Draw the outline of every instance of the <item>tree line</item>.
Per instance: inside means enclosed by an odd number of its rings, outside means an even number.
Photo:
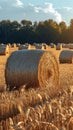
[[[43,21],[38,21],[40,22],[35,21],[33,24],[31,21],[23,19],[19,24],[19,22],[15,20],[11,22],[10,20],[4,20],[0,21],[0,43],[6,43],[4,44],[9,43],[24,43],[29,42],[27,43],[33,44],[34,42],[39,43],[40,43],[44,42],[48,44],[52,42],[56,44],[56,43],[60,42],[61,43],[72,43],[73,41],[73,19],[70,20],[70,24],[68,25],[63,21],[58,24],[57,22],[51,19]]]

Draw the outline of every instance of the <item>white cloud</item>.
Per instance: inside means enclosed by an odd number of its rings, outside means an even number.
[[[24,4],[19,0],[15,0],[15,3],[13,5],[16,7],[23,7]]]
[[[40,7],[34,7],[35,12],[38,13],[43,9]]]
[[[23,7],[24,4],[23,3],[21,0],[0,0],[0,6],[2,6],[5,10],[5,8],[16,7]]]
[[[45,3],[46,7],[42,10],[46,13],[50,13],[53,14],[57,22],[61,22],[62,21],[62,17],[60,13],[54,8],[52,3]]]
[[[62,18],[61,14],[56,11],[55,12],[54,16],[55,15],[56,16],[56,20],[59,22],[63,21]]]
[[[64,21],[68,22],[72,17],[73,15],[73,8],[71,7],[54,7],[53,3],[49,3],[47,2],[43,4],[38,5],[32,4],[34,3],[30,3],[27,1],[24,5],[24,2],[22,2],[26,0],[1,0],[0,1],[0,20],[6,19],[15,20],[15,19],[19,21],[23,19],[27,19],[33,21],[33,22],[36,21],[42,21],[48,19],[52,19],[59,23],[59,22]]]
[[[18,20],[19,21],[24,18],[24,16],[25,12],[23,7],[25,6],[22,1],[23,0],[0,0],[0,7],[1,5],[0,14],[0,21],[4,19],[14,20]]]
[[[62,8],[68,10],[66,11],[71,11],[72,9],[72,7],[64,7]]]
[[[45,3],[45,6],[44,7],[40,7],[39,5],[39,7],[35,6],[34,7],[35,12],[37,13],[44,12],[42,13],[53,15],[53,16],[57,22],[61,22],[62,21],[62,17],[60,13],[54,8],[52,3]]]
[[[31,7],[34,7],[34,4],[31,3],[27,4]]]
[[[55,13],[55,9],[53,8],[53,4],[51,3],[45,3],[45,5],[46,7],[42,10],[46,13],[50,12],[51,13]]]

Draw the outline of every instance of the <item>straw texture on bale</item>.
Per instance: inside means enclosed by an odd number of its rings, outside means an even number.
[[[73,63],[73,51],[71,50],[64,50],[62,51],[61,52],[59,58],[60,63]]]
[[[71,117],[68,123],[68,127],[67,130],[73,130],[73,117]]]
[[[59,70],[57,61],[54,55],[50,52],[42,50],[20,50],[13,52],[9,57],[6,64],[5,71],[5,78],[7,86],[9,86],[11,90],[12,88],[13,90],[14,85],[18,90],[21,86],[26,85],[26,88],[29,88],[30,86],[35,87],[44,87],[53,86],[56,90],[55,85],[57,88],[59,81]]]

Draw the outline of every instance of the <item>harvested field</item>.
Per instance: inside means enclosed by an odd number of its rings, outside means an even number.
[[[0,130],[40,130],[72,130],[73,128],[73,64],[59,64],[60,80],[60,88],[57,94],[53,97],[49,97],[49,91],[48,87],[44,88],[33,89],[29,89],[27,92],[24,87],[19,91],[13,91],[11,92],[5,91],[1,93],[0,94]],[[7,58],[6,56],[0,56],[0,87],[4,87],[5,89],[5,82],[4,73],[5,65]],[[57,57],[58,63],[59,61],[59,55],[61,51],[62,50],[55,50],[55,48],[49,48],[48,50],[52,51],[55,55]]]
[[[6,55],[2,56],[4,55],[0,56],[0,90],[3,89],[5,89],[5,85],[6,87],[5,82],[5,77],[4,79],[5,75],[4,77],[5,66],[8,56],[4,56]]]

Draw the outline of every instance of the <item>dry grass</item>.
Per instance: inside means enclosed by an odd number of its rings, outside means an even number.
[[[0,130],[72,130],[73,128],[73,64],[59,64],[60,80],[60,85],[61,89],[59,90],[57,95],[56,95],[52,98],[50,98],[48,94],[50,89],[46,88],[30,89],[29,91],[25,91],[25,89],[23,88],[19,91],[10,92],[6,92],[0,93]],[[0,86],[2,86],[2,84],[5,88],[4,70],[7,57],[3,56],[0,56]],[[56,48],[51,48],[47,49],[50,50],[54,53],[57,58],[58,62],[59,62],[58,58],[61,51],[62,50],[58,51],[54,49]]]
[[[8,56],[0,56],[0,91],[4,89],[5,89],[6,84],[5,86],[5,80],[4,76],[5,66]]]

